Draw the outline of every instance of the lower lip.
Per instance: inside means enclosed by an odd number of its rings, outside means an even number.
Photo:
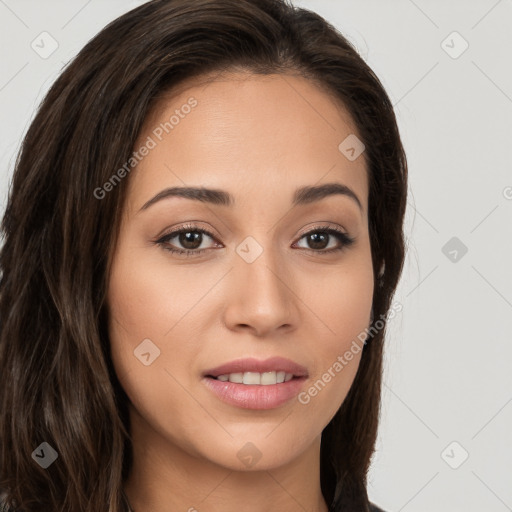
[[[206,376],[203,380],[206,386],[224,402],[245,409],[266,410],[276,408],[284,404],[299,394],[306,377],[295,378],[283,383],[268,385],[248,385],[221,381]]]

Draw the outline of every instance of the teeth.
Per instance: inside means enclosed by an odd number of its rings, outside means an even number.
[[[250,385],[274,385],[272,384],[287,382],[293,378],[293,374],[282,371],[271,371],[262,373],[254,372],[236,373],[220,375],[215,379],[225,382],[230,381],[228,382]]]
[[[261,381],[261,375],[260,373],[250,372],[245,372],[243,375],[243,384],[260,385]]]

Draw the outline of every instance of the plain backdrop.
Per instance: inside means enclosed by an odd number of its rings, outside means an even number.
[[[409,163],[409,197],[406,224],[408,251],[405,269],[395,300],[403,310],[389,322],[380,435],[369,478],[369,497],[388,512],[481,512],[512,511],[512,175],[512,1],[506,0],[427,1],[423,0],[296,0],[294,4],[316,11],[339,29],[349,39],[380,78],[394,103]],[[114,0],[0,0],[0,199],[3,212],[17,149],[40,101],[67,61],[108,22],[143,2]]]

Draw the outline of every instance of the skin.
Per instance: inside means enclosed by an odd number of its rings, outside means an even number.
[[[148,116],[136,148],[192,96],[199,102],[131,172],[118,243],[115,248],[108,290],[111,354],[118,377],[130,400],[130,417],[133,448],[133,466],[124,488],[135,512],[202,511],[221,512],[328,511],[320,489],[319,458],[321,434],[346,397],[355,376],[361,356],[361,351],[305,405],[294,399],[272,410],[247,410],[224,403],[202,383],[202,371],[239,358],[283,356],[307,367],[309,375],[303,389],[308,389],[342,356],[369,324],[374,285],[368,225],[368,180],[364,157],[349,161],[337,148],[348,135],[358,133],[348,113],[332,96],[301,76],[283,75],[258,76],[241,71],[201,81],[186,82],[162,99],[156,109]],[[184,185],[223,189],[234,195],[234,206],[215,205],[180,197],[166,198],[141,211],[147,201],[167,187]],[[361,200],[362,210],[352,198],[337,194],[303,206],[290,206],[295,188],[334,182],[349,186]],[[194,257],[172,254],[154,241],[191,221],[215,234],[215,240],[204,234],[201,243],[183,245],[186,240],[175,235],[166,245],[179,249],[194,247],[207,249]],[[355,238],[353,245],[329,254],[322,251],[341,245],[332,234],[320,246],[304,234],[328,223]],[[263,249],[262,255],[249,264],[235,250],[250,235]],[[143,339],[150,339],[161,352],[147,367],[133,353]],[[250,441],[262,456],[249,468],[236,454]]]

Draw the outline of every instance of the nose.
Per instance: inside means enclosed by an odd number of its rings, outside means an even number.
[[[298,303],[299,299],[294,290],[294,285],[288,265],[288,271],[283,260],[278,260],[277,256],[270,250],[265,249],[257,259],[250,263],[235,253],[234,258],[235,267],[229,274],[229,280],[224,318],[225,324],[232,330],[244,330],[249,331],[255,336],[260,337],[271,336],[274,331],[280,334],[296,329],[300,317]]]

